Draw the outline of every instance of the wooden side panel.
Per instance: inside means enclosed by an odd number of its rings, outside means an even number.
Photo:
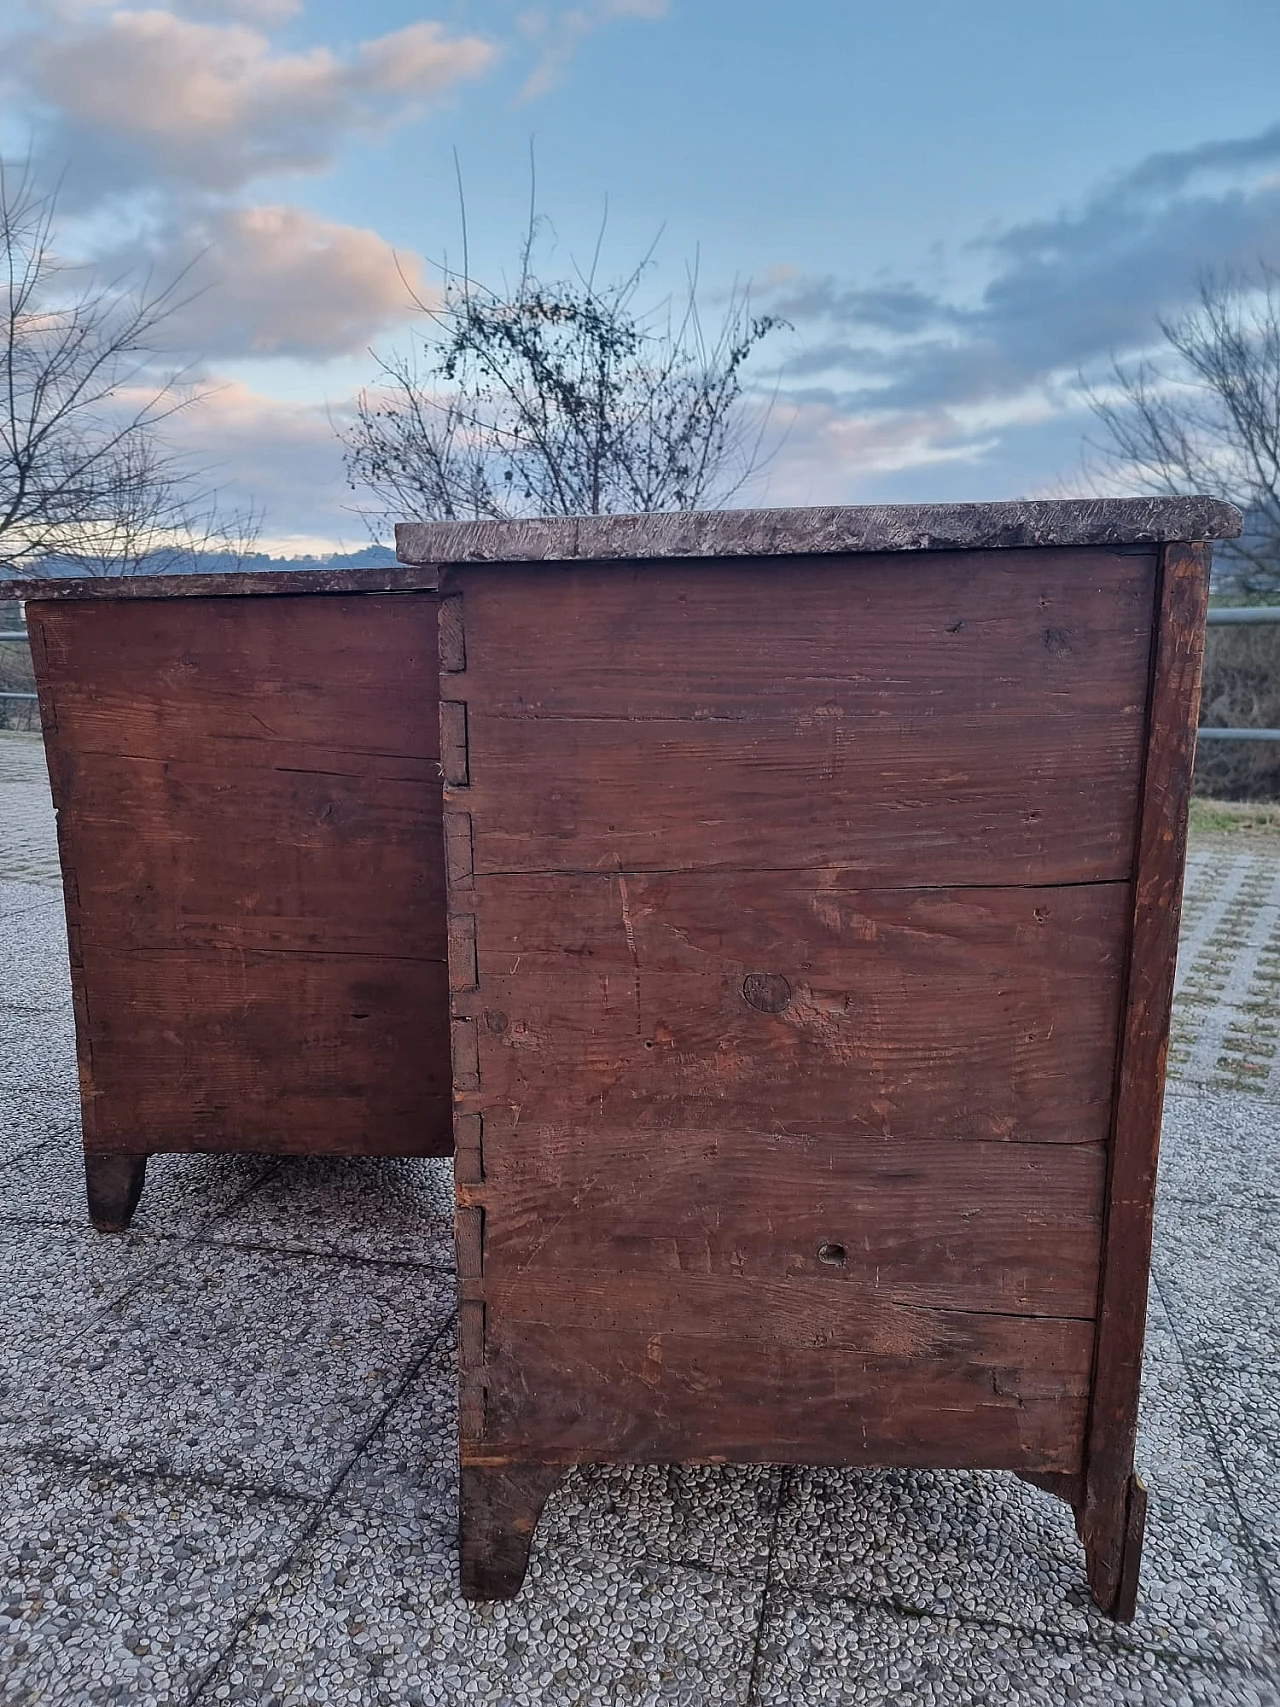
[[[1155,586],[1151,554],[940,553],[903,585],[894,559],[625,568],[454,571],[441,608],[442,693],[463,1316],[460,1334],[465,1462],[714,1459],[985,1465],[1076,1476],[1083,1464],[1116,1047],[1122,1003]]]
[[[1111,1607],[1134,1586],[1125,1582],[1125,1541],[1131,1525],[1130,1498],[1148,1284],[1154,1200],[1199,701],[1211,553],[1207,546],[1175,545],[1164,550],[1152,671],[1149,747],[1141,793],[1141,823],[1132,919],[1131,964],[1121,1035],[1089,1439],[1083,1533],[1090,1552],[1091,1585],[1100,1605]]]
[[[566,565],[549,572],[477,567],[456,573],[467,589],[467,708],[471,748],[485,757],[468,790],[476,873],[541,871],[849,868],[870,884],[1076,882],[1130,877],[1143,732],[1155,557],[1101,551],[940,554],[924,566],[892,557],[648,566],[640,573]],[[530,720],[537,722],[538,776],[529,775]]]
[[[300,1153],[448,1154],[448,1042],[434,592],[29,604],[59,828],[71,939],[87,1146],[99,1150],[248,1149]]]
[[[1070,1144],[1106,1141],[1129,895],[1125,885],[1086,885],[1068,889],[864,890],[845,871],[712,876],[605,873],[579,877],[477,878],[474,899],[479,981],[475,996],[459,996],[454,1012],[476,1021],[482,1106],[497,1136],[503,1111],[522,1108],[518,1142],[536,1148],[550,1130],[575,1122],[671,1135],[689,1127],[820,1135],[833,1140],[868,1134],[923,1139],[969,1137]]]

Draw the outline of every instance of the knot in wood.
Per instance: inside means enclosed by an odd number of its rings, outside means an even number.
[[[743,995],[748,1004],[760,1011],[768,1013],[780,1013],[790,1005],[792,991],[788,981],[783,975],[768,973],[751,973],[746,976],[743,985]]]

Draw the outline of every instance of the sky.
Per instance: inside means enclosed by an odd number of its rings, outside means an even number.
[[[1280,9],[1270,0],[766,0],[441,0],[180,0],[145,6],[82,0],[9,0],[0,29],[0,145],[60,187],[63,245],[112,271],[163,280],[187,265],[200,290],[169,327],[175,359],[191,364],[203,397],[172,429],[235,503],[262,507],[264,548],[277,553],[354,549],[368,543],[336,435],[381,355],[410,347],[417,318],[410,295],[438,289],[437,262],[461,259],[460,177],[472,273],[493,284],[514,268],[529,204],[532,158],[548,273],[588,262],[603,229],[602,271],[625,274],[657,243],[644,290],[653,302],[680,291],[692,265],[710,318],[736,284],[790,323],[758,352],[750,405],[770,411],[770,459],[740,500],[770,504],[965,500],[1058,494],[1086,489],[1087,383],[1158,343],[1157,319],[1187,306],[1205,270],[1280,260]]]

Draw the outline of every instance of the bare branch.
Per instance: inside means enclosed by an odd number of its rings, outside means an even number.
[[[1214,555],[1226,582],[1248,597],[1280,591],[1280,273],[1262,261],[1251,273],[1221,272],[1203,276],[1193,308],[1181,317],[1157,322],[1165,346],[1161,360],[1115,365],[1106,391],[1090,390],[1087,397],[1104,436],[1087,444],[1097,477],[1167,494],[1204,493],[1236,502],[1246,514],[1243,538],[1222,544]]]
[[[515,288],[503,293],[476,283],[465,268],[461,276],[443,268],[444,305],[418,303],[427,324],[418,357],[395,357],[381,364],[380,380],[358,400],[356,420],[345,436],[349,482],[372,499],[365,512],[375,536],[389,519],[410,515],[454,518],[694,509],[729,500],[759,466],[763,427],[750,422],[744,404],[744,368],[756,346],[782,323],[772,316],[752,316],[746,293],[735,289],[714,338],[706,337],[698,310],[696,269],[677,313],[669,303],[645,314],[635,304],[652,251],[627,275],[612,285],[598,284],[599,257],[568,281],[544,282],[532,266],[538,219],[532,202]]]
[[[135,287],[122,277],[101,281],[59,257],[55,245],[56,194],[39,189],[28,166],[13,167],[0,159],[0,362],[0,568],[39,572],[60,562],[97,575],[189,566],[203,549],[239,551],[237,541],[257,535],[257,515],[220,520],[213,494],[199,482],[198,471],[161,447],[156,429],[198,399],[188,370],[165,368],[164,329],[171,316],[199,293],[185,290],[189,269],[158,288],[145,278]]]

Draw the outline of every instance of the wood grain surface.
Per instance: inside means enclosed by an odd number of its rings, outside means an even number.
[[[322,566],[304,570],[238,571],[204,574],[140,575],[76,577],[47,577],[0,580],[0,598],[39,602],[109,602],[181,598],[311,596],[335,593],[415,592],[437,588],[436,570],[388,565],[379,567],[353,568]]]
[[[484,1181],[459,1184],[460,1216],[483,1214],[483,1241],[472,1222],[466,1275],[539,1286],[544,1273],[671,1277],[723,1276],[750,1297],[757,1285],[819,1277],[827,1290],[941,1309],[1092,1317],[1095,1308],[1106,1155],[1103,1145],[1012,1145],[959,1141],[847,1137],[838,1143],[809,1136],[750,1133],[737,1127],[681,1132],[677,1141],[660,1145],[632,1128],[568,1127],[509,1139],[492,1123]]]
[[[491,1123],[516,1106],[529,1145],[569,1121],[663,1133],[693,1126],[850,1138],[862,1134],[1065,1143],[1103,1143],[1109,1131],[1112,1065],[1120,1005],[1129,890],[1121,883],[1058,889],[866,890],[846,872],[795,873],[741,875],[602,873],[587,877],[478,877],[474,888],[476,959],[455,981],[454,1013],[475,1023],[482,1107]]]
[[[448,1021],[435,644],[437,598],[431,591],[365,594],[316,592],[314,596],[32,601],[28,608],[64,868],[87,1146],[96,1150],[255,1150],[294,1153],[448,1154],[449,1148]]]
[[[1120,1044],[1099,1313],[1082,1530],[1090,1552],[1090,1584],[1099,1603],[1132,1618],[1137,1571],[1137,1558],[1126,1557],[1126,1547],[1141,1548],[1145,1495],[1132,1483],[1158,1157],[1199,702],[1210,564],[1207,547],[1176,544],[1163,552],[1152,673],[1149,746],[1141,788],[1141,826],[1133,900],[1129,972]]]
[[[1152,555],[1087,550],[934,555],[911,571],[892,558],[599,568],[474,567],[445,577],[441,632],[461,1278],[464,1455],[516,1463],[623,1457],[1006,1466],[1075,1477],[1082,1469],[1150,667],[1155,571]]]
[[[916,1311],[787,1283],[775,1302],[729,1284],[685,1281],[680,1288],[602,1279],[556,1286],[544,1276],[536,1287],[514,1283],[499,1287],[486,1305],[486,1451],[558,1464],[578,1460],[775,1462],[1074,1470],[1079,1467],[1087,1407],[1092,1324],[1073,1321]],[[621,1303],[631,1318],[645,1311],[644,1327],[613,1327]]]
[[[637,560],[690,559],[685,567],[694,574],[714,559],[810,553],[915,553],[1101,546],[1237,537],[1242,527],[1241,512],[1232,505],[1205,496],[1147,497],[1132,498],[787,508],[467,521],[407,522],[396,526],[397,553],[404,562],[448,566],[481,562],[541,561],[557,567],[563,562],[589,560],[626,567]]]
[[[650,566],[641,574],[563,565],[552,578],[512,567],[467,570],[465,702],[469,747],[484,759],[467,788],[476,872],[796,869],[841,865],[874,884],[1051,883],[1127,879],[1131,871],[1149,656],[1154,558],[1143,554],[1049,552],[938,554],[911,568],[895,557],[807,559],[705,566],[693,577],[680,564]]]

